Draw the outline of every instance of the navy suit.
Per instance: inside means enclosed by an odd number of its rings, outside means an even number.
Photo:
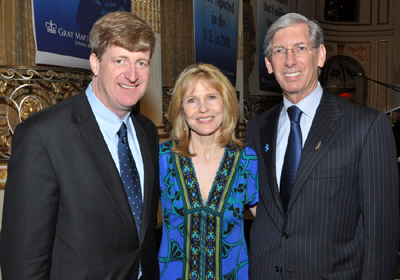
[[[13,138],[13,151],[8,167],[8,178],[5,189],[4,215],[0,243],[0,261],[3,280],[50,279],[76,280],[80,279],[137,280],[140,259],[144,279],[152,280],[158,278],[158,266],[155,236],[155,229],[159,195],[158,166],[158,133],[153,123],[142,115],[132,112],[131,116],[138,137],[144,165],[144,201],[140,240],[119,173],[111,156],[87,99],[85,92],[79,94],[41,111],[18,125]]]
[[[276,178],[275,155],[278,119],[283,105],[281,103],[249,121],[246,132],[246,141],[256,150],[259,161],[260,202],[257,207],[257,215],[251,228],[249,258],[250,259],[250,280],[296,279],[301,280],[331,279],[338,280],[382,280],[394,279],[397,260],[397,252],[399,237],[399,195],[395,145],[392,132],[387,117],[382,113],[344,100],[324,91],[322,98],[303,148],[295,182],[293,188],[286,216],[283,209]]]

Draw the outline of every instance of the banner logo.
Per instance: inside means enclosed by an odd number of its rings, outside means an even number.
[[[57,24],[51,22],[53,21],[51,19],[50,22],[46,22],[45,25],[47,29],[47,32],[54,34],[56,34],[57,26]]]

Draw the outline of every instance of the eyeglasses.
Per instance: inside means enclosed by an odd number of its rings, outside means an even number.
[[[285,58],[287,57],[287,53],[290,49],[292,52],[296,57],[303,56],[309,53],[309,51],[310,51],[318,47],[319,46],[306,47],[308,46],[303,46],[299,45],[301,46],[296,46],[295,48],[289,49],[281,47],[282,48],[277,48],[272,50],[272,57],[277,58]]]

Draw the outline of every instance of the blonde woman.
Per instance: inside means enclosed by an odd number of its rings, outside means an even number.
[[[248,261],[247,248],[244,234],[243,211],[248,205],[255,215],[255,205],[258,201],[258,165],[255,151],[245,145],[234,135],[239,113],[239,106],[234,88],[227,78],[215,66],[200,63],[188,67],[182,72],[175,85],[168,113],[169,120],[173,126],[172,140],[161,144],[159,156],[160,168],[161,200],[163,219],[162,239],[159,253],[160,279],[248,279]]]

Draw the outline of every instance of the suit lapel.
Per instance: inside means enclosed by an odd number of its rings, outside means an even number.
[[[288,207],[288,213],[303,189],[306,181],[316,166],[339,136],[343,129],[338,125],[337,121],[342,115],[338,108],[336,98],[331,94],[324,91],[320,104],[317,110],[308,136],[302,152],[294,186],[292,192]]]
[[[142,157],[144,166],[144,184],[143,188],[144,192],[144,196],[142,216],[141,233],[141,244],[143,241],[143,239],[148,227],[148,223],[150,219],[149,215],[151,215],[151,206],[153,194],[154,176],[159,174],[154,174],[153,169],[152,156],[151,158],[150,149],[148,143],[148,139],[142,126],[138,120],[132,113],[131,115],[132,120],[135,127],[136,133],[139,143]]]
[[[270,214],[276,224],[280,229],[283,222],[284,212],[279,193],[277,181],[276,176],[276,146],[277,130],[280,112],[282,107],[282,103],[280,106],[275,106],[272,110],[266,117],[265,121],[265,125],[260,129],[260,145],[263,150],[263,158],[267,174],[269,188],[260,188],[260,192],[262,199],[266,198],[271,196],[266,192],[271,192],[274,203],[269,203],[264,200],[265,208],[276,207],[280,210],[277,213],[273,208],[269,209],[269,213],[274,213],[279,215]]]
[[[84,90],[73,103],[72,116],[72,122],[77,125],[78,129],[74,136],[74,137],[81,148],[82,152],[86,157],[99,179],[117,211],[122,217],[132,234],[137,236],[137,231],[130,207],[127,200],[123,185],[113,159],[112,158],[103,137],[85,94]]]

